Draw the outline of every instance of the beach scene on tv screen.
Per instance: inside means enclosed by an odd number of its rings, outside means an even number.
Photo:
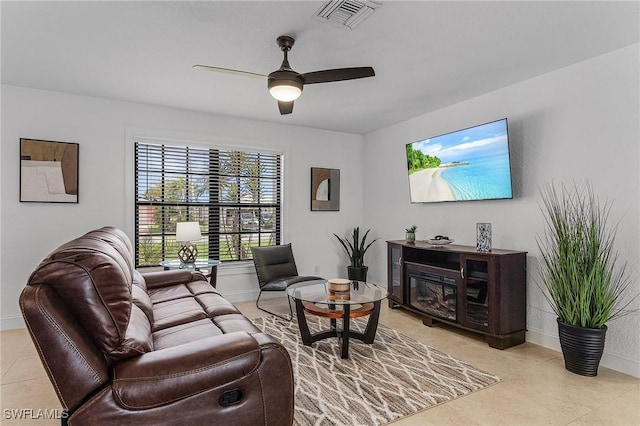
[[[409,176],[411,202],[433,202],[512,198],[512,194],[507,126],[507,121],[504,119],[482,125],[411,143],[406,145],[407,164]]]

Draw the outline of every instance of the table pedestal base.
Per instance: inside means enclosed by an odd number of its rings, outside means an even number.
[[[311,302],[304,302],[298,299],[295,299],[297,318],[302,340],[304,345],[308,346],[317,341],[332,337],[338,337],[341,341],[341,358],[346,360],[349,356],[349,339],[354,338],[371,345],[374,341],[379,318],[381,301],[363,304],[358,308],[352,310],[350,305],[341,305],[343,310],[336,310],[336,304],[331,304],[326,308],[318,306]],[[305,312],[318,316],[330,318],[330,328],[313,334],[310,331],[305,316]],[[364,333],[350,330],[350,319],[364,316],[369,315],[369,319]],[[337,330],[337,319],[342,319],[342,330]]]

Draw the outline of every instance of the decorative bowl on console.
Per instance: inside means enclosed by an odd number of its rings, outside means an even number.
[[[429,244],[436,246],[441,246],[449,244],[454,242],[454,240],[449,238],[445,236],[437,235],[432,239],[428,239],[425,241]]]

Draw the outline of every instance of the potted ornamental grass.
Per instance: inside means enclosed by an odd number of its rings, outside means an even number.
[[[370,231],[370,229],[365,232],[360,239],[360,231],[359,227],[355,227],[352,232],[350,238],[343,238],[334,233],[333,235],[337,238],[350,260],[350,264],[348,267],[348,279],[358,281],[366,281],[368,268],[364,263],[364,256],[366,252],[377,239],[372,240],[367,245],[367,237]]]
[[[625,297],[631,283],[627,270],[614,248],[614,241],[617,228],[608,224],[612,203],[608,201],[601,202],[595,194],[590,182],[579,185],[555,187],[553,183],[545,185],[541,190],[542,202],[541,208],[546,222],[546,231],[536,239],[541,257],[540,279],[542,283],[541,288],[547,300],[557,317],[560,343],[565,361],[565,368],[574,373],[587,376],[596,376],[604,348],[607,323],[629,313],[628,306],[637,297]]]

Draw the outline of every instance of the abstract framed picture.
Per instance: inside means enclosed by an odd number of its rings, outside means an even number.
[[[79,144],[75,143],[49,141],[20,138],[20,202],[29,202],[78,203],[78,192]]]
[[[335,169],[319,168],[311,167],[311,211],[339,211],[340,203],[340,169]]]

